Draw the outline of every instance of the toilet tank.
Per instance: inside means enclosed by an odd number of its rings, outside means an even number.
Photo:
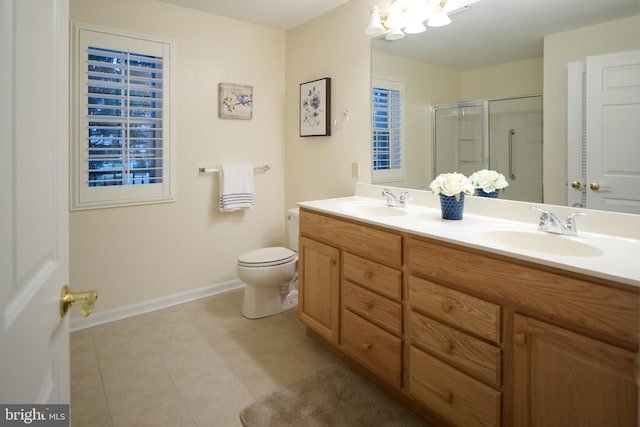
[[[299,208],[295,207],[287,210],[288,236],[288,248],[297,252],[298,252],[299,223],[299,222]]]

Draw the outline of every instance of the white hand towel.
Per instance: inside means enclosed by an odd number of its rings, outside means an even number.
[[[219,172],[220,191],[219,204],[219,208],[221,212],[228,212],[243,209],[249,209],[253,207],[255,203],[255,199],[253,179],[253,166],[249,164],[230,164],[221,166]]]

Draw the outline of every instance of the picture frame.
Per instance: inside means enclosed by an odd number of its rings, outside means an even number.
[[[229,83],[219,83],[219,118],[227,119],[252,120],[253,96],[253,87],[248,85],[235,84]]]
[[[331,136],[331,130],[330,120],[331,114],[331,78],[323,78],[300,84],[300,128],[300,137],[323,136]]]

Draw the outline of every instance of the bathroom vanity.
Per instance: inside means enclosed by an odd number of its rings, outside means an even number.
[[[637,254],[614,254],[618,261],[609,261],[608,244],[586,238],[572,240],[603,251],[551,256],[482,240],[486,230],[513,228],[515,222],[466,213],[462,221],[442,221],[437,207],[417,206],[404,211],[385,207],[382,200],[355,197],[300,203],[299,316],[313,336],[373,376],[374,380],[434,424],[462,426],[636,426],[638,395],[634,367],[638,346],[640,315],[640,266],[599,270],[597,262],[636,262]],[[622,252],[640,248],[639,239],[614,240],[613,244],[622,245]]]

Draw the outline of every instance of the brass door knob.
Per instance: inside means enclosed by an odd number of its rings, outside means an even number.
[[[84,291],[75,293],[71,292],[69,286],[65,285],[62,289],[60,300],[60,313],[61,317],[64,317],[72,306],[79,303],[81,304],[80,310],[83,317],[89,316],[93,310],[96,301],[98,297],[98,293],[94,290],[88,291]]]
[[[580,189],[582,188],[582,184],[578,181],[572,181],[571,183],[571,187],[575,189]]]
[[[590,184],[590,189],[594,191],[596,191],[600,190],[600,184],[596,182],[594,182]]]

